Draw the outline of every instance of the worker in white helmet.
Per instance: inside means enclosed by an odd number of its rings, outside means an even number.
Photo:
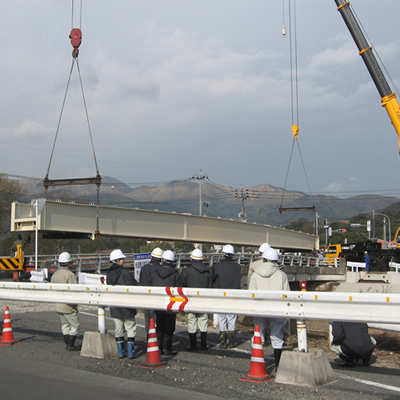
[[[279,255],[277,251],[273,248],[269,248],[263,252],[263,264],[256,266],[248,290],[262,290],[266,291],[270,290],[283,291],[290,291],[287,275],[282,271],[280,269],[278,265]],[[268,324],[270,329],[270,336],[271,344],[274,350],[275,364],[276,370],[278,367],[284,342],[283,326],[284,322],[284,318],[270,318],[254,317],[254,326],[259,325],[263,345],[265,341],[264,332]]]
[[[165,250],[162,255],[162,263],[159,265],[151,276],[151,286],[172,287],[182,287],[183,285],[181,277],[178,271],[175,267],[175,262],[176,260],[174,252],[170,250]],[[176,327],[176,313],[171,311],[165,311],[157,310],[156,313],[157,322],[156,329],[160,354],[171,355],[175,355],[177,352],[172,350],[173,335]]]
[[[132,308],[118,307],[110,307],[110,313],[115,325],[115,338],[119,357],[123,359],[127,355],[129,359],[135,358],[135,349],[134,347],[137,327],[136,322],[136,309]],[[107,273],[107,285],[135,286],[138,284],[131,273],[127,269],[123,268],[126,256],[119,248],[110,252],[110,258],[111,266]],[[127,343],[125,343],[125,331],[127,335]]]
[[[258,249],[259,255],[258,259],[257,259],[249,264],[248,274],[247,279],[247,287],[249,287],[250,283],[251,277],[254,271],[254,268],[258,265],[259,265],[263,264],[263,260],[262,255],[266,249],[271,248],[271,247],[269,243],[265,242],[266,243],[261,244],[259,248]]]
[[[151,253],[151,258],[150,262],[142,267],[140,271],[139,284],[141,286],[150,286],[151,280],[151,276],[161,262],[163,252],[161,248],[155,247]],[[143,311],[145,322],[145,329],[146,335],[148,335],[150,323],[150,319],[153,319],[156,323],[156,315],[154,310],[143,309]]]
[[[241,279],[241,266],[232,260],[235,252],[233,245],[228,244],[222,247],[222,257],[221,261],[213,266],[212,281],[213,288],[230,289],[240,289]],[[218,314],[219,318],[220,343],[219,348],[232,348],[236,346],[235,338],[237,315],[231,314]]]
[[[80,328],[80,324],[78,314],[78,306],[71,304],[64,304],[56,303],[56,310],[59,315],[61,323],[61,328],[66,346],[67,351],[75,350],[75,342]],[[72,261],[72,256],[68,252],[64,252],[59,255],[58,260],[59,265],[57,271],[52,275],[51,282],[54,283],[61,283],[78,284],[77,279],[75,274],[71,271]]]
[[[184,287],[207,288],[211,288],[211,270],[207,265],[203,263],[203,252],[197,248],[192,251],[190,258],[191,258],[191,263],[189,267],[184,269],[181,274]],[[208,319],[208,313],[188,313],[188,330],[190,345],[188,351],[197,351],[197,327],[200,330],[201,350],[204,351],[208,350],[207,343]]]

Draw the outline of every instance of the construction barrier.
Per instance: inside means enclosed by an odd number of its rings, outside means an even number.
[[[90,285],[41,283],[9,282],[0,282],[0,299],[20,301],[33,301],[55,303],[64,303],[88,305],[103,307],[109,306],[135,308],[155,310],[163,310],[212,314],[217,313],[267,317],[278,317],[288,319],[295,319],[327,321],[335,320],[400,325],[400,294],[386,293],[350,293],[332,292],[262,291],[191,288],[125,286]]]

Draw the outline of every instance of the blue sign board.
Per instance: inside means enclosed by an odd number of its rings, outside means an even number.
[[[142,267],[150,262],[151,258],[151,253],[142,253],[140,254],[135,254],[134,257],[134,272],[135,278],[139,283],[140,272]]]

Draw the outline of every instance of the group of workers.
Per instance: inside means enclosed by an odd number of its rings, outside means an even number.
[[[235,252],[233,245],[228,244],[222,247],[222,259],[211,268],[203,262],[203,253],[198,247],[190,254],[191,264],[180,273],[176,267],[176,259],[173,251],[156,248],[152,251],[150,263],[141,268],[139,282],[136,281],[131,271],[124,267],[125,255],[119,248],[110,253],[111,266],[107,272],[107,285],[140,286],[241,289],[241,266],[233,260]],[[361,360],[364,365],[368,365],[374,348],[374,340],[368,334],[368,324],[356,323],[334,322],[332,348],[340,357],[340,366],[353,366],[357,360]],[[260,258],[249,265],[247,284],[248,290],[263,290],[290,291],[287,275],[280,269],[278,263],[279,253],[266,242],[259,247]],[[110,307],[110,313],[115,325],[115,337],[119,358],[127,357],[131,359],[135,357],[136,309],[117,307]],[[150,326],[150,320],[154,319],[160,354],[171,355],[177,354],[172,348],[173,336],[176,325],[176,312],[164,310],[152,310],[144,309],[145,329],[148,334]],[[271,344],[274,351],[275,367],[278,368],[284,344],[284,318],[270,318],[254,317],[253,321],[260,329],[262,344],[266,343],[266,334],[268,330]],[[60,317],[61,327],[67,350],[74,350],[74,344],[80,328],[77,305],[57,304],[56,309]],[[208,313],[188,313],[188,319],[189,351],[198,351],[197,330],[200,330],[200,351],[207,351]],[[233,348],[237,345],[235,341],[237,314],[218,314],[219,334],[219,349]],[[52,277],[51,282],[58,283],[77,283],[76,275],[70,270],[72,259],[70,253],[64,252],[59,255],[59,267]]]

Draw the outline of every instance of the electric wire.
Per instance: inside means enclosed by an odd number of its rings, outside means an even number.
[[[289,37],[290,59],[290,69],[291,91],[291,108],[292,130],[294,135],[285,179],[284,187],[282,192],[280,208],[279,207],[281,222],[282,220],[282,211],[286,211],[283,205],[289,173],[291,165],[295,143],[297,143],[297,146],[304,174],[311,199],[312,205],[310,208],[315,214],[315,208],[305,165],[300,146],[298,137],[299,125],[299,98],[298,75],[297,37],[297,23],[295,1],[293,0],[288,0],[289,24]]]

